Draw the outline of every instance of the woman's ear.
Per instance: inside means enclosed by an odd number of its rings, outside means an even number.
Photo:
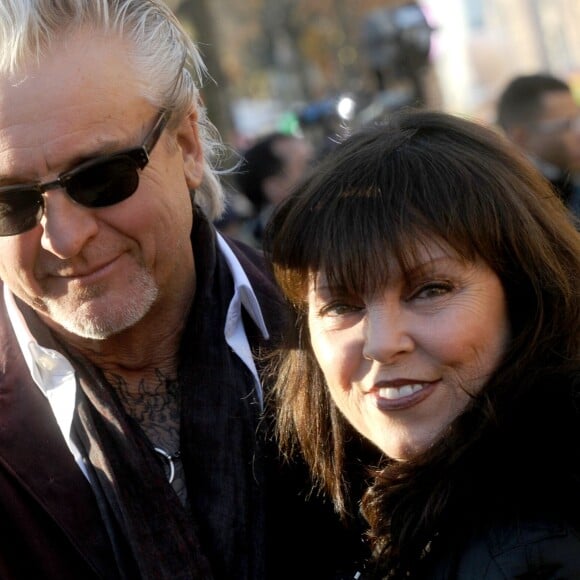
[[[204,159],[202,146],[199,136],[197,111],[193,110],[181,122],[176,131],[176,140],[183,157],[184,169],[186,181],[190,191],[199,187],[203,177],[205,160]]]

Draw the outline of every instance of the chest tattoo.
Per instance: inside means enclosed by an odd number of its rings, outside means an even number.
[[[186,498],[186,488],[180,450],[180,392],[178,380],[165,374],[157,369],[153,379],[141,379],[138,384],[129,386],[127,382],[123,377],[117,376],[110,382],[116,391],[126,412],[138,422],[156,451],[157,457],[163,461],[168,479],[183,503]]]

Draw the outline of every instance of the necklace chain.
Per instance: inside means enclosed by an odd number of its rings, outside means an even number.
[[[174,460],[180,459],[181,453],[179,449],[171,454],[159,447],[154,447],[154,451],[163,457],[167,461],[169,468],[168,482],[171,484],[175,477],[175,465]]]

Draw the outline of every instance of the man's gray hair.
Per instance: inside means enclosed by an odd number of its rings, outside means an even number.
[[[143,81],[143,96],[156,106],[170,110],[174,119],[181,120],[193,110],[197,110],[199,131],[205,162],[204,176],[195,196],[195,200],[210,220],[219,217],[224,207],[224,193],[217,176],[215,167],[224,151],[224,146],[214,126],[209,120],[199,92],[207,73],[203,60],[193,41],[167,5],[160,0],[0,0],[0,74],[15,74],[31,63],[38,63],[54,43],[83,28],[127,39],[133,43],[135,51],[118,57],[131,59]]]

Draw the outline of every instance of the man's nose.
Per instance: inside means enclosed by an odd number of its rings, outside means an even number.
[[[88,240],[95,235],[98,229],[98,224],[91,210],[76,203],[69,197],[63,189],[51,189],[43,194],[44,208],[44,214],[41,220],[41,225],[44,229],[41,240],[41,247],[62,259],[74,257],[79,253]]]

